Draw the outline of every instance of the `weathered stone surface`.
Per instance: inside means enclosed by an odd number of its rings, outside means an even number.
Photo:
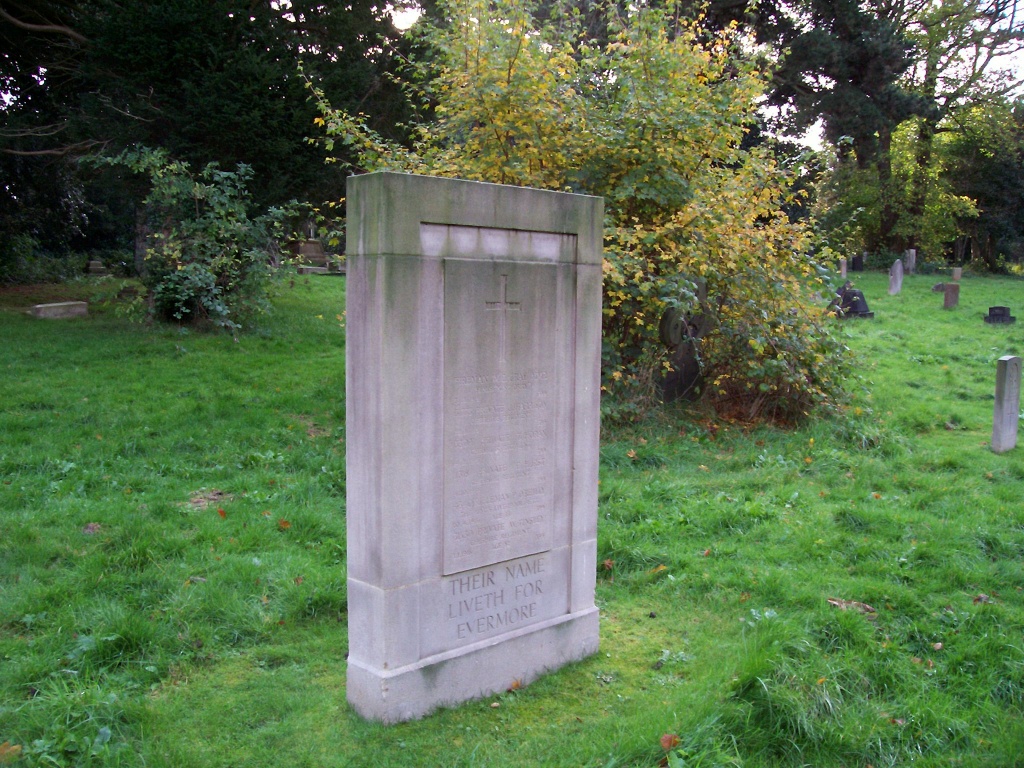
[[[38,318],[55,319],[60,319],[87,316],[88,312],[88,306],[87,302],[79,301],[70,301],[64,302],[34,305],[29,311],[31,315]]]
[[[839,258],[839,268],[840,278],[844,280],[847,278],[847,259],[843,258]]]
[[[1004,356],[997,361],[997,369],[993,429],[991,447],[995,453],[1003,453],[1015,447],[1017,442],[1018,425],[1020,409],[1021,358],[1016,356]]]
[[[347,697],[362,716],[390,723],[419,717],[434,709],[530,682],[546,671],[597,651],[599,617],[594,602],[599,400],[602,202],[596,198],[454,180],[385,173],[350,178],[348,194],[347,403],[347,487],[349,650]]]
[[[959,281],[962,276],[962,267],[955,267],[952,271],[952,279],[955,281]]]

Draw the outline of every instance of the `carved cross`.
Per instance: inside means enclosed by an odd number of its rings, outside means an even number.
[[[508,312],[517,312],[521,311],[521,302],[509,302],[507,299],[507,289],[508,275],[501,275],[500,292],[501,296],[500,300],[485,302],[485,309],[488,311],[496,311],[501,313],[499,327],[499,351],[502,359],[505,360],[507,354],[506,343]]]

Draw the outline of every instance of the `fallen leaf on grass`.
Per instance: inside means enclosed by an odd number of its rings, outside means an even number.
[[[981,593],[976,596],[973,600],[973,604],[979,604],[988,603],[992,602],[992,598],[987,594]]]
[[[22,750],[22,745],[12,745],[9,741],[5,741],[0,746],[0,764],[7,764],[12,763],[20,757]]]
[[[218,508],[217,512],[219,516],[223,519],[227,518],[226,517],[226,513],[224,509],[222,508]]]
[[[679,746],[680,742],[678,735],[670,733],[663,735],[660,740],[660,743],[665,752]]]
[[[279,530],[284,531],[288,530],[291,526],[291,523],[287,520],[283,519],[279,519],[278,526]]]
[[[656,574],[661,572],[667,570],[667,566],[660,564],[654,568],[649,572],[652,574]]]
[[[828,604],[841,610],[847,610],[852,609],[857,610],[865,614],[875,614],[876,610],[871,606],[862,602],[847,600],[836,598],[827,598]]]
[[[229,501],[233,498],[232,495],[220,490],[215,489],[211,490],[201,489],[192,494],[189,501],[190,505],[197,509],[203,509],[223,501]]]
[[[101,523],[93,522],[86,525],[83,529],[83,533],[88,535],[92,535],[98,533],[101,529]]]

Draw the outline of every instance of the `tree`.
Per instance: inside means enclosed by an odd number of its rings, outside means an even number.
[[[935,138],[941,132],[959,130],[955,116],[961,110],[995,102],[1014,89],[1020,83],[1007,72],[995,69],[1002,60],[1024,48],[1024,18],[1018,17],[1017,0],[946,0],[941,3],[928,3],[904,22],[918,53],[916,63],[910,74],[910,86],[934,107],[915,119],[914,164],[905,221],[903,227],[907,247],[920,247],[922,239],[930,237],[925,226],[927,202],[938,175],[933,167]]]
[[[339,170],[324,167],[324,152],[307,141],[316,113],[297,70],[300,60],[338,103],[353,108],[363,105],[375,115],[374,126],[390,137],[399,137],[407,108],[404,96],[389,77],[399,37],[382,4],[361,0],[343,6],[315,0],[38,0],[4,0],[0,17],[0,86],[8,95],[0,108],[0,166],[17,156],[30,158],[40,179],[54,176],[42,166],[55,167],[58,160],[143,146],[162,149],[199,169],[214,160],[227,169],[243,163],[252,169],[252,203],[259,208],[297,198],[317,202],[341,195],[345,181]],[[132,183],[124,190],[136,203],[147,193],[143,186]],[[24,196],[5,188],[7,205],[18,206]],[[71,173],[71,178],[88,193],[90,176]],[[145,218],[141,211],[121,224],[126,232]]]
[[[957,193],[976,201],[978,215],[960,222],[960,236],[956,239],[954,257],[959,264],[972,260],[991,270],[1002,269],[1001,258],[1019,262],[1024,259],[1024,103],[1020,99],[1013,101],[991,102],[977,108],[958,110],[958,131],[940,135],[940,154],[944,161],[943,180]]]
[[[835,406],[841,398],[845,358],[822,306],[811,295],[825,286],[807,253],[812,245],[809,230],[784,216],[785,178],[766,151],[742,146],[766,79],[751,62],[736,58],[735,33],[717,34],[660,9],[633,5],[624,14],[611,9],[599,27],[608,30],[607,40],[590,36],[591,22],[571,7],[554,6],[541,24],[521,2],[456,0],[445,4],[447,25],[425,32],[436,57],[425,67],[424,96],[436,104],[436,121],[418,125],[419,140],[412,150],[396,146],[370,131],[364,118],[323,104],[327,140],[357,152],[359,170],[397,169],[601,195],[606,199],[604,350],[604,387],[612,393],[647,394],[665,359],[657,337],[660,316],[667,306],[705,314],[712,329],[701,342],[709,399],[724,413],[783,421],[801,418],[816,405]],[[706,284],[710,301],[699,302],[697,283]],[[617,400],[627,409],[637,404],[637,397]]]

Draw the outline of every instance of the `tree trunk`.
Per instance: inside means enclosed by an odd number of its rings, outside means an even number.
[[[141,278],[145,278],[147,270],[145,261],[146,249],[146,244],[148,232],[146,225],[146,209],[144,203],[136,203],[135,211],[134,234],[134,266],[136,274]]]
[[[938,109],[932,114],[925,114],[919,119],[914,168],[912,172],[907,214],[910,221],[910,235],[908,239],[907,247],[916,248],[921,240],[925,222],[925,214],[929,188],[929,171],[933,155],[933,147],[939,119]],[[934,52],[930,49],[925,62],[925,72],[921,91],[931,104],[936,103],[936,93],[938,89],[938,66]]]
[[[918,127],[917,145],[915,149],[915,165],[913,171],[907,211],[911,226],[911,233],[908,239],[908,247],[917,248],[921,240],[925,224],[925,214],[929,188],[929,169],[932,161],[934,140],[938,123],[930,117],[920,119]]]
[[[876,160],[880,197],[879,243],[882,248],[894,252],[898,252],[902,250],[895,234],[899,216],[896,201],[896,191],[893,187],[891,147],[892,137],[892,128],[889,124],[879,130],[878,145],[878,154]]]

